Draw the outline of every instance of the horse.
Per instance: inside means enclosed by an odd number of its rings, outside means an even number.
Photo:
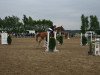
[[[55,31],[59,34],[61,34],[65,31],[63,27],[61,26],[57,27],[53,30]]]
[[[40,32],[36,34],[36,40],[40,44],[42,40],[44,40],[45,38],[47,38],[47,32]],[[60,33],[61,32],[61,35],[64,30],[64,28],[62,26],[54,28],[54,31],[56,31],[57,33]],[[52,32],[50,32],[50,36],[53,37],[54,35],[53,31]],[[39,38],[40,37],[40,38]],[[39,38],[39,39],[38,38]]]
[[[56,28],[55,27],[55,31],[59,34],[64,36],[66,40],[69,36],[69,33],[65,31],[65,29],[61,26]]]
[[[37,33],[36,37],[36,41],[39,42],[39,45],[43,39],[44,40],[47,36],[47,32],[39,32],[41,33]],[[40,38],[38,41],[39,36]]]

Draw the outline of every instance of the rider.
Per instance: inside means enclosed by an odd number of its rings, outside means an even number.
[[[56,26],[54,26],[56,25],[52,26],[49,28],[48,29],[49,33],[50,31],[50,36],[53,37],[54,37],[54,35],[53,31],[55,31]]]

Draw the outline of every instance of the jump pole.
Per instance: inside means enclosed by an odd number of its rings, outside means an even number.
[[[91,34],[91,43],[92,41],[92,32]]]
[[[68,35],[68,39],[70,39],[69,36],[69,32]]]
[[[50,32],[48,30],[47,33],[47,46],[46,44],[47,48],[46,51],[49,51],[49,40],[50,34],[49,36]]]
[[[82,36],[85,35],[81,33],[80,45],[82,45]],[[90,40],[92,43],[92,32],[90,35]]]
[[[47,46],[46,44],[47,48],[46,50],[48,53],[49,49],[49,42],[50,38],[49,40],[50,34],[49,36],[50,32],[48,30],[47,32]],[[58,33],[54,31],[54,37],[56,40],[56,33]],[[56,49],[56,45],[54,51],[55,52],[59,51]]]
[[[82,47],[82,32],[81,34],[80,44]]]
[[[54,37],[56,41],[56,33],[58,33],[54,31]],[[59,51],[56,49],[56,45],[54,51],[55,52]]]

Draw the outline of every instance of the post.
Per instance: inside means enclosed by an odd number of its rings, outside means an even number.
[[[68,39],[70,39],[69,36],[69,31],[68,34]]]
[[[80,44],[82,47],[82,32],[81,34]]]
[[[92,41],[92,31],[91,33],[91,43]]]
[[[8,44],[7,41],[8,34],[4,32],[2,33],[1,34],[1,44]]]
[[[56,41],[56,33],[58,33],[54,31],[54,37]],[[54,51],[55,52],[59,50],[56,49],[56,45]]]
[[[49,36],[50,33],[51,32],[47,31],[47,47],[46,51],[49,51],[49,40],[50,34]],[[54,30],[54,37],[56,41],[56,32]],[[59,51],[56,49],[56,45],[54,51],[55,52]]]
[[[100,38],[96,38],[95,41],[95,46],[94,55],[99,55],[100,57]]]
[[[51,32],[47,31],[47,46],[46,44],[47,48],[46,51],[49,51],[49,35],[50,37],[49,33]]]

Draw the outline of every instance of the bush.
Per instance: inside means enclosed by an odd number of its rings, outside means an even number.
[[[63,36],[57,36],[58,43],[59,42],[62,46],[63,42]]]
[[[49,41],[49,51],[53,52],[55,48],[56,44],[56,41],[54,37],[51,37]]]
[[[85,36],[82,36],[82,45],[86,45],[87,44],[87,40]]]
[[[10,45],[12,41],[10,34],[7,38],[7,43]]]
[[[91,41],[89,44],[89,49],[88,54],[91,55],[93,54],[93,49],[94,49]]]

